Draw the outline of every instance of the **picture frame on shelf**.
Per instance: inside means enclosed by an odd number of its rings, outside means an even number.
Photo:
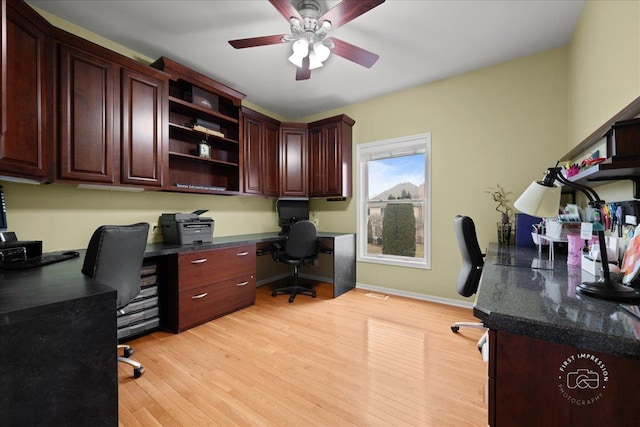
[[[209,144],[205,141],[203,141],[198,144],[198,153],[199,157],[210,159],[211,157],[211,153]]]

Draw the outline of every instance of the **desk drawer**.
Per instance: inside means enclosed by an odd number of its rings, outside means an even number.
[[[254,304],[255,300],[256,286],[255,273],[241,277],[186,290],[180,290],[179,295],[179,332],[244,307]]]
[[[196,288],[211,283],[251,274],[255,274],[256,264],[255,245],[248,245],[229,248],[181,254],[178,259],[179,277],[179,285],[180,291]]]

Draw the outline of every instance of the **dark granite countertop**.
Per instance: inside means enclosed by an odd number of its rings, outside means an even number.
[[[0,270],[0,326],[6,325],[54,312],[69,309],[74,304],[85,298],[99,296],[113,299],[115,319],[116,291],[109,287],[102,285],[83,275],[81,271],[85,250],[80,250],[80,257],[49,265],[22,270]],[[172,245],[161,243],[148,244],[145,253],[145,257],[163,256],[191,251],[205,250],[282,240],[284,236],[274,232],[218,237],[214,237],[212,243],[185,245]],[[349,234],[343,233],[319,232],[319,237],[331,238]]]
[[[607,353],[622,357],[640,359],[640,321],[625,311],[619,304],[590,297],[575,292],[577,285],[583,281],[595,281],[595,277],[576,266],[567,265],[565,256],[557,253],[554,262],[548,263],[546,253],[539,257],[536,249],[520,248],[491,244],[487,256],[473,314],[491,329],[573,346],[582,349]]]
[[[285,239],[285,236],[275,232],[269,232],[265,233],[259,233],[238,235],[218,237],[214,237],[212,243],[198,243],[186,245],[173,245],[162,243],[156,243],[148,244],[145,253],[145,257],[149,257],[176,254],[185,252],[206,250],[237,246],[249,244],[272,242]],[[318,238],[328,238],[337,237],[349,234],[350,233],[318,232]]]
[[[114,317],[116,312],[116,292],[113,288],[100,284],[85,276],[81,272],[84,255],[84,250],[80,257],[45,266],[21,270],[0,270],[0,327],[55,312],[72,309],[75,304],[82,304],[83,299],[96,297],[112,299],[114,308]]]

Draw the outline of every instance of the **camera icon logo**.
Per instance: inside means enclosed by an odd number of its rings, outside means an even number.
[[[578,388],[581,389],[598,389],[600,382],[600,376],[598,372],[588,369],[577,369],[577,370],[567,373],[566,379],[568,389],[574,389]]]

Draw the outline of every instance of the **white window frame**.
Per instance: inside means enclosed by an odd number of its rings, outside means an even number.
[[[361,144],[356,145],[356,155],[358,172],[357,177],[357,261],[405,267],[427,269],[431,268],[431,132],[421,134]],[[367,212],[368,188],[367,162],[371,160],[417,154],[425,154],[425,193],[423,223],[424,231],[424,255],[423,259],[379,254],[367,254],[367,226],[368,216]]]

